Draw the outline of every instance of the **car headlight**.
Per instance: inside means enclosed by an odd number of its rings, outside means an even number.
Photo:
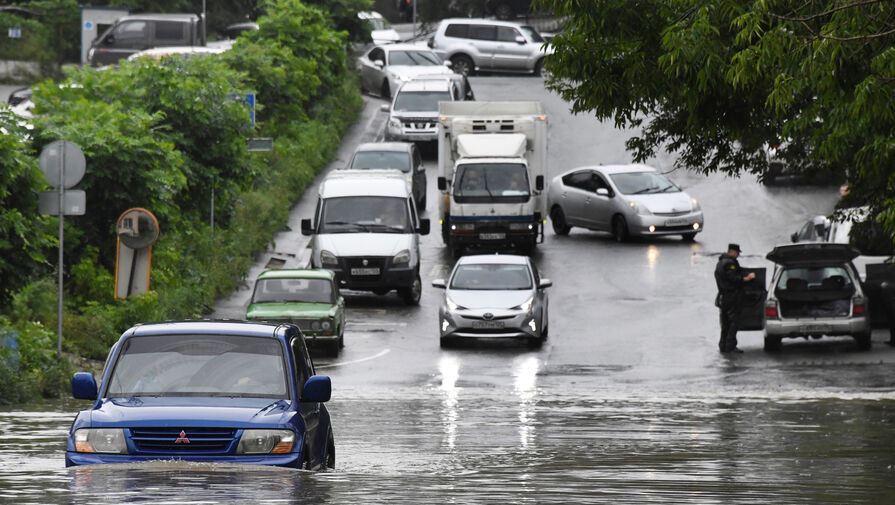
[[[445,299],[447,307],[450,312],[453,312],[459,310],[465,309],[465,307],[459,305],[453,301],[450,297],[446,297],[446,299]]]
[[[321,328],[324,330],[330,330],[332,327],[332,322],[329,320],[325,320],[320,323]]]
[[[128,454],[128,451],[123,429],[102,428],[88,428],[86,429],[80,429],[75,432],[75,444],[76,452],[89,453]]]
[[[408,264],[410,260],[410,251],[405,249],[396,254],[393,259],[393,264],[397,265],[400,264]]]
[[[283,454],[291,452],[295,441],[295,436],[293,432],[289,430],[246,429],[241,436],[236,452],[238,454]]]
[[[310,329],[313,330],[318,330],[321,328],[321,324],[320,321],[315,321],[317,320],[310,322]]]
[[[322,265],[338,265],[338,261],[335,255],[330,252],[326,250],[322,250],[320,254],[320,260]]]
[[[533,296],[529,297],[526,301],[519,305],[513,308],[513,310],[521,310],[526,312],[530,311],[531,308],[533,303]]]
[[[701,207],[699,203],[696,199],[692,199],[691,201],[692,207],[692,212],[694,212],[701,211]]]
[[[643,215],[652,215],[648,208],[644,205],[640,203],[631,201],[629,204],[632,209],[636,214]]]

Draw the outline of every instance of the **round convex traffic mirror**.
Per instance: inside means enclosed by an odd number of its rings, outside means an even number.
[[[128,247],[134,249],[142,249],[150,246],[157,240],[159,233],[158,221],[152,213],[144,209],[138,208],[133,208],[123,213],[118,220],[116,228],[120,241]]]

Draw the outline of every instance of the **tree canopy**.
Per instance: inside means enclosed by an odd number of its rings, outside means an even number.
[[[888,0],[762,0],[747,2],[734,0],[537,0],[538,5],[568,19],[567,29],[553,39],[555,52],[546,65],[552,74],[547,85],[571,103],[572,112],[590,112],[602,119],[612,118],[618,127],[640,127],[642,133],[627,142],[636,160],[645,160],[660,148],[679,153],[681,165],[701,172],[752,173],[761,175],[767,165],[766,146],[780,145],[779,157],[806,174],[831,176],[849,184],[851,205],[870,205],[891,236],[895,238],[895,106],[895,2]]]

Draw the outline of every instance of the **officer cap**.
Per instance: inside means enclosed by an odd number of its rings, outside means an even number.
[[[741,252],[741,250],[739,244],[734,243],[730,243],[728,246],[728,251],[733,250],[738,251],[736,252]]]

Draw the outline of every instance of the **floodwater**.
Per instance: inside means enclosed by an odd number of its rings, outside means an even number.
[[[75,411],[88,405],[70,400],[55,406],[0,412],[0,503],[30,504],[161,503],[167,504],[280,503],[455,503],[459,504],[680,503],[895,503],[895,394],[871,389],[848,393],[825,389],[806,391],[753,388],[734,370],[688,384],[619,387],[617,370],[550,370],[533,351],[503,357],[508,368],[461,374],[464,353],[446,353],[438,363],[439,370],[413,386],[339,388],[329,406],[333,416],[337,448],[337,469],[323,473],[233,465],[173,462],[63,468],[64,439]],[[836,375],[864,374],[866,365]],[[612,385],[599,379],[600,373],[616,376]],[[487,380],[500,371],[506,372],[506,381]]]

